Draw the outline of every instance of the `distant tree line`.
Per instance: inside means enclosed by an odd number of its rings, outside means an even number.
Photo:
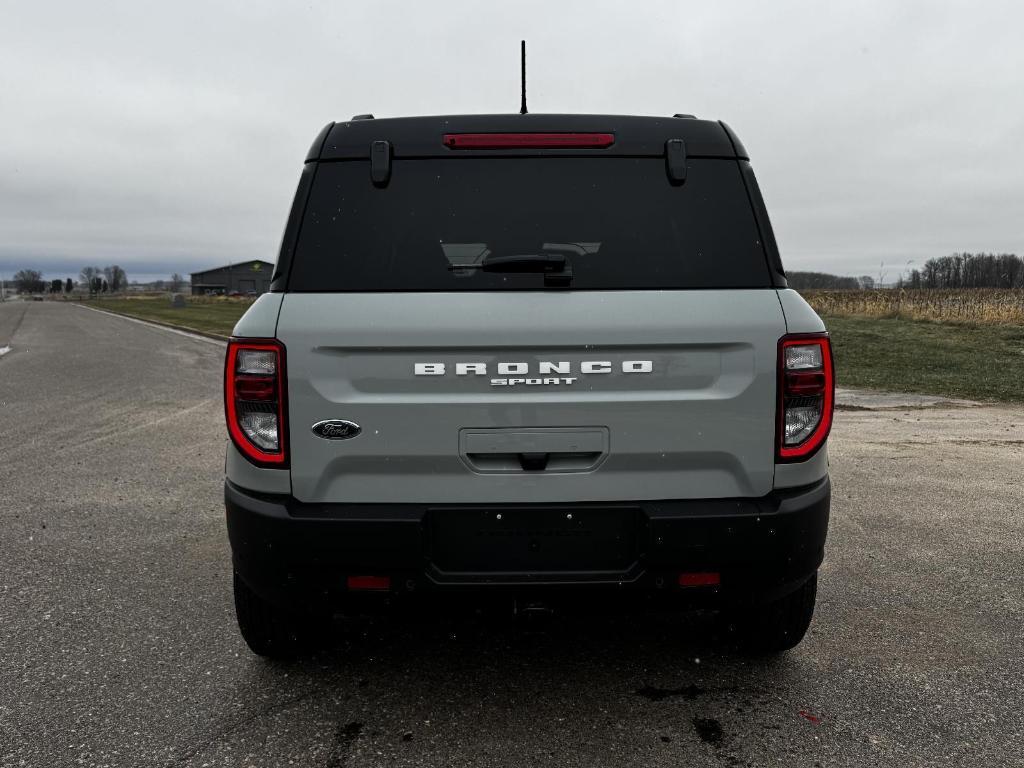
[[[159,291],[167,290],[173,293],[181,292],[186,282],[184,277],[178,273],[172,273],[170,280],[164,280],[160,279],[156,280],[151,284],[153,289]]]
[[[952,255],[929,259],[921,268],[911,270],[907,277],[899,276],[895,287],[939,289],[990,288],[1024,288],[1024,259],[1014,254],[956,253]],[[789,286],[797,290],[873,289],[877,287],[874,279],[866,275],[858,277],[844,276],[818,272],[786,272]]]
[[[124,269],[117,265],[111,265],[104,268],[89,266],[82,269],[80,275],[80,283],[87,287],[90,293],[115,292],[123,290],[127,285],[127,276]]]
[[[59,279],[44,281],[42,273],[37,270],[19,270],[13,277],[12,281],[19,292],[24,293],[41,293],[45,292],[54,293],[70,292],[73,288],[73,282],[69,277],[66,281]]]
[[[1014,254],[958,253],[928,260],[920,270],[916,269],[912,270],[908,278],[901,281],[902,285],[912,288],[1024,288],[1024,260]]]
[[[80,274],[80,284],[91,293],[114,292],[123,290],[127,287],[128,281],[125,270],[118,265],[111,265],[103,268],[95,267],[84,267]],[[20,293],[43,293],[48,292],[52,294],[71,293],[74,289],[74,282],[71,278],[44,280],[42,272],[31,269],[23,269],[15,273],[12,282]]]
[[[128,278],[125,270],[118,265],[112,265],[105,267],[87,266],[82,269],[79,275],[78,286],[91,294],[114,293],[125,290],[128,286]],[[43,273],[37,270],[23,269],[15,273],[11,282],[18,292],[28,294],[49,293],[53,294],[72,293],[77,285],[72,278],[44,280]],[[180,273],[174,272],[169,280],[156,280],[150,286],[159,291],[181,292],[188,282]]]
[[[823,290],[848,289],[871,289],[875,287],[875,280],[869,276],[853,277],[817,272],[795,272],[787,271],[786,275],[789,287],[798,290],[818,289]]]

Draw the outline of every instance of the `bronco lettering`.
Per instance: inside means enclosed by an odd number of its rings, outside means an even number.
[[[550,374],[569,374],[572,370],[573,364],[568,361],[540,361],[535,365],[540,378],[491,379],[492,385],[502,385],[516,383],[524,383],[532,385],[545,384],[572,384],[578,377],[544,377]],[[442,376],[448,374],[452,368],[457,376],[473,375],[478,376],[488,376],[488,362],[457,362],[451,365],[442,362],[414,363],[414,376]],[[576,365],[579,374],[596,375],[613,373],[615,366],[611,361],[582,361]],[[498,374],[504,376],[526,376],[532,372],[530,362],[499,362],[494,365]],[[618,371],[628,374],[644,374],[653,372],[653,360],[629,360],[618,364]]]

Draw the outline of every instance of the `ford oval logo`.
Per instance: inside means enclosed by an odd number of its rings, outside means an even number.
[[[331,440],[338,440],[349,439],[358,436],[361,432],[361,428],[358,424],[346,420],[332,419],[318,422],[313,425],[311,429],[314,434],[321,438]]]

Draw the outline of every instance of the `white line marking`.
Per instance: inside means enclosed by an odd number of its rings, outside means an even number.
[[[0,347],[0,357],[1,357],[11,351],[11,347],[9,346],[3,346],[5,347]]]
[[[76,303],[73,305],[89,310],[143,325],[152,328],[179,335],[199,341],[221,346],[226,344],[225,340],[214,339],[209,337],[170,327],[156,323],[149,322],[141,319],[92,307],[87,306],[81,303]]]

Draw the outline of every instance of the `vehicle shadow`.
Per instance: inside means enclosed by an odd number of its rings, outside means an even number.
[[[500,674],[506,683],[520,675],[529,678],[536,671],[547,679],[562,678],[568,683],[585,676],[591,683],[602,678],[621,690],[641,690],[647,683],[702,680],[728,669],[774,674],[788,667],[789,655],[765,656],[750,655],[738,648],[720,615],[708,610],[597,613],[587,612],[525,614],[457,612],[421,613],[396,612],[378,615],[339,618],[319,649],[299,659],[275,665],[296,672],[306,669],[329,667],[337,673],[361,676],[374,668],[385,674],[429,668],[477,672],[476,681],[483,686],[489,673]]]
[[[497,690],[516,690],[539,704],[569,696],[595,698],[627,696],[656,702],[670,699],[733,698],[778,689],[795,669],[790,654],[768,657],[747,655],[735,646],[718,614],[706,611],[597,614],[577,613],[534,616],[470,615],[389,615],[344,619],[337,623],[328,646],[311,656],[280,666],[282,670],[313,673],[325,667],[364,686],[399,679],[407,692],[421,686],[424,694],[461,696],[471,700],[485,700]]]
[[[357,750],[422,758],[427,765],[460,754],[495,751],[494,765],[521,764],[500,752],[527,747],[550,758],[589,759],[594,766],[607,764],[602,742],[618,749],[635,742],[655,759],[665,748],[681,759],[696,749],[712,749],[721,757],[740,759],[753,744],[781,738],[781,730],[799,726],[791,703],[806,693],[806,659],[798,653],[769,658],[747,657],[730,647],[715,615],[706,611],[673,613],[559,614],[534,620],[507,616],[452,614],[388,614],[339,620],[325,648],[288,663],[251,659],[245,685],[284,704],[272,714],[294,736],[324,722],[332,723],[333,740],[327,765],[344,765]]]

